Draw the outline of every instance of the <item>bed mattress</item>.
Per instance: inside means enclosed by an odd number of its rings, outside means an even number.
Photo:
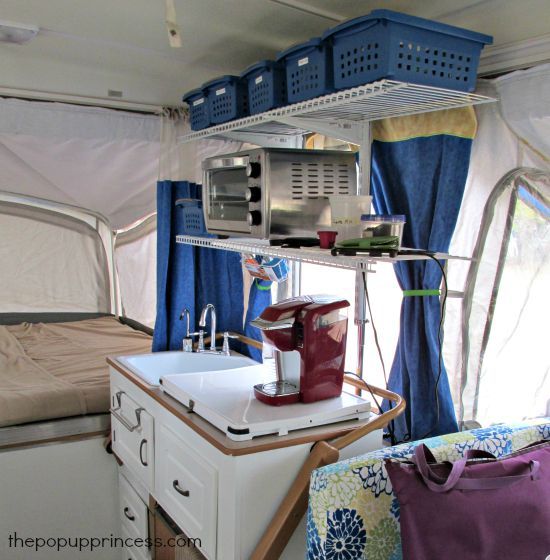
[[[15,325],[0,325],[0,427],[74,416],[106,412],[109,408],[109,378],[108,367],[105,360],[107,355],[134,354],[151,352],[151,337],[119,322],[115,317],[108,316],[80,321],[57,323],[23,323]]]

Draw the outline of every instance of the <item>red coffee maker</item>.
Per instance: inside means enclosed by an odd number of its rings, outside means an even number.
[[[259,400],[267,404],[276,406],[299,402],[309,403],[321,400],[340,396],[343,384],[347,326],[347,309],[350,305],[348,301],[333,296],[323,295],[293,297],[267,307],[260,316],[251,323],[262,331],[263,340],[274,347],[274,352],[277,380],[273,382],[254,386],[255,397]]]

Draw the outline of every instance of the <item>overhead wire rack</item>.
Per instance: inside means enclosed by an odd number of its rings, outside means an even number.
[[[379,119],[474,105],[496,101],[492,98],[478,94],[388,80],[376,82],[337,92],[302,102],[282,107],[260,114],[239,119],[194,132],[178,138],[179,143],[185,143],[209,137],[221,137],[232,132],[244,132],[277,136],[294,136],[304,134],[312,129],[306,126],[304,121],[313,122],[337,123],[345,128],[346,123],[349,127]],[[296,118],[296,123],[292,124],[292,118]]]

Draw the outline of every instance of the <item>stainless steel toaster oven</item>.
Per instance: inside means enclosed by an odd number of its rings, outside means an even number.
[[[206,228],[211,233],[265,239],[288,237],[316,237],[317,230],[330,226],[329,195],[357,194],[357,176],[355,156],[352,152],[271,148],[259,148],[236,153],[209,158],[203,161],[203,204]]]

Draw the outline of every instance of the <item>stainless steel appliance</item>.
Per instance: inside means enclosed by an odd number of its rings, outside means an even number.
[[[263,239],[290,237],[316,237],[318,229],[330,227],[330,210],[328,195],[357,194],[357,178],[355,154],[350,152],[270,148],[259,148],[241,152],[209,158],[203,161],[203,183],[204,189],[203,204],[206,227],[209,232],[229,236],[247,236]]]

